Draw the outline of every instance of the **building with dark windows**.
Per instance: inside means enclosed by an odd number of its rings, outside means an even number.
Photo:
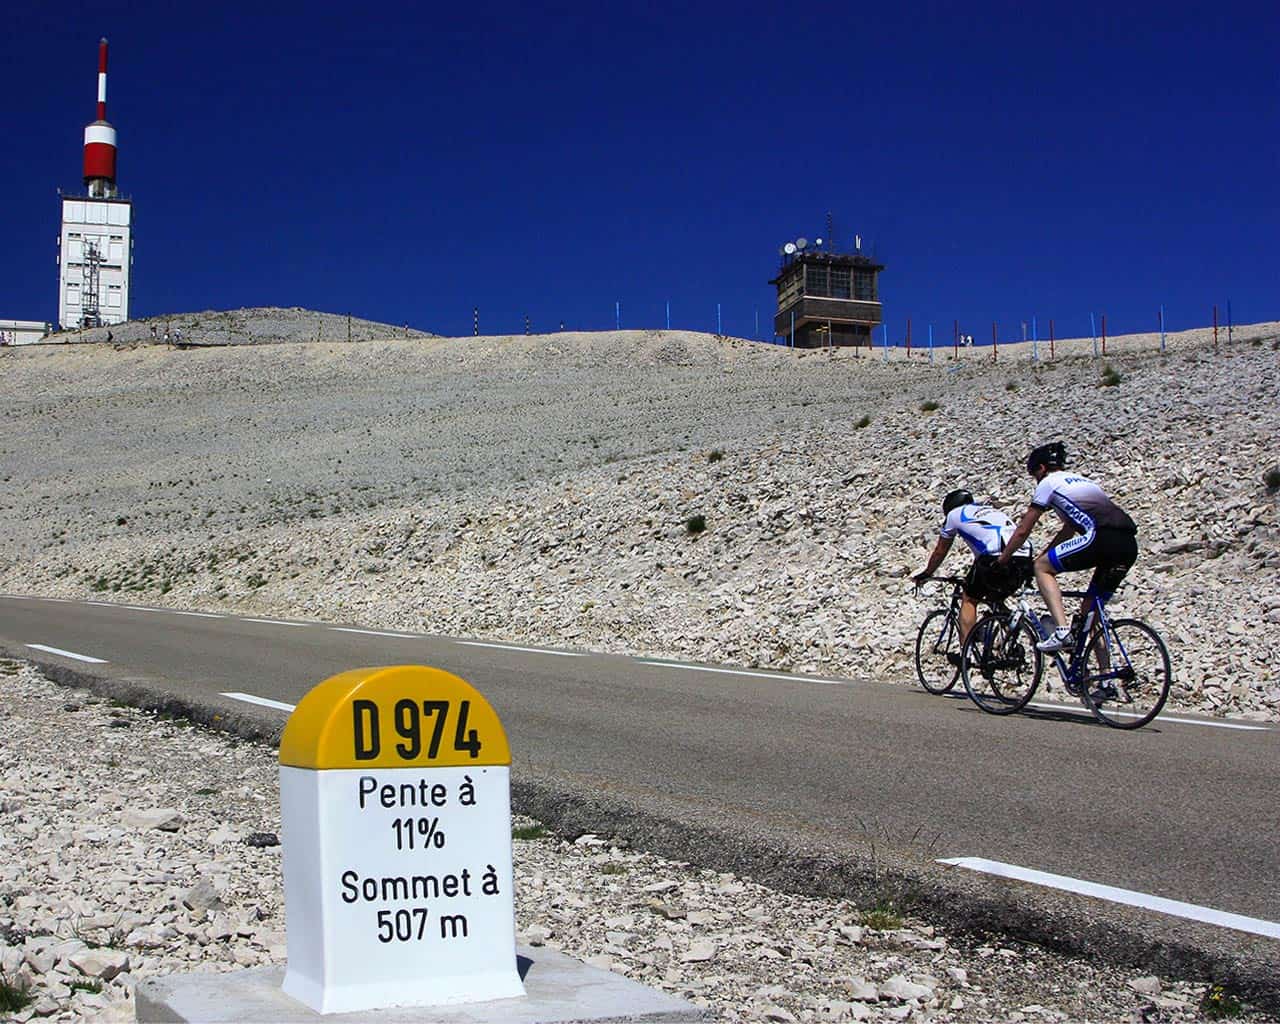
[[[873,330],[883,320],[878,285],[878,273],[886,268],[859,252],[844,254],[821,248],[809,248],[803,238],[782,247],[782,263],[777,276],[768,283],[777,286],[777,308],[773,331],[796,347],[813,348],[830,346],[870,346]]]

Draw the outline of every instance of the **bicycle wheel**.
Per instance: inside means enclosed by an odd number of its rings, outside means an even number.
[[[1163,641],[1153,628],[1137,619],[1120,619],[1110,621],[1105,643],[1093,642],[1086,654],[1082,699],[1097,719],[1113,728],[1134,729],[1144,726],[1157,716],[1166,702],[1172,683],[1171,661]]]
[[[958,663],[959,653],[958,625],[947,609],[935,609],[926,616],[919,629],[915,647],[915,664],[918,680],[925,690],[936,695],[946,694],[955,686],[959,673]]]
[[[1009,613],[989,612],[978,621],[966,639],[961,656],[961,678],[970,697],[983,711],[997,715],[1006,715],[1018,711],[1030,701],[1038,686],[1043,668],[1043,656],[1035,647],[1038,637],[1031,625],[1019,617],[1010,628]]]

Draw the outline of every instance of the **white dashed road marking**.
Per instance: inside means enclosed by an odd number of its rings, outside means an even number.
[[[301,627],[311,625],[311,623],[286,621],[262,618],[246,618],[241,621],[267,624],[289,626],[297,626]]]
[[[973,857],[944,858],[937,862],[989,874],[1009,878],[1189,919],[1280,940],[1280,923],[1249,917],[1202,906],[1143,893],[1026,868],[1015,865]]]
[[[221,692],[222,696],[249,703],[284,711],[292,712],[297,705],[273,700],[239,692]]]
[[[39,644],[33,644],[27,643],[27,647],[88,663],[103,664],[107,663],[106,660],[86,655],[76,653],[50,646]]]
[[[367,629],[344,627],[332,627],[327,627],[334,631],[365,635],[380,636],[407,639],[418,639],[417,635]]]
[[[849,681],[828,679],[791,674],[768,673],[755,671],[721,668],[651,660],[639,660],[639,664],[665,668],[669,668],[703,672],[740,675],[754,678],[771,679],[779,679],[791,681],[815,683],[827,685],[846,685]]]
[[[454,642],[462,645],[501,649],[566,657],[582,657],[586,654],[579,652],[568,652],[512,645],[508,644],[458,640]]]

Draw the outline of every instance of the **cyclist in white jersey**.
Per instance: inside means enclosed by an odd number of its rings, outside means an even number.
[[[1071,637],[1065,614],[1061,590],[1056,577],[1059,572],[1095,568],[1084,604],[1086,608],[1095,594],[1108,601],[1137,559],[1136,526],[1132,518],[1111,500],[1097,483],[1083,476],[1065,471],[1065,446],[1061,441],[1036,447],[1027,458],[1027,470],[1038,481],[1030,505],[999,558],[1006,564],[1018,549],[1017,545],[1029,536],[1042,513],[1052,508],[1064,524],[1045,551],[1034,562],[1036,582],[1057,629],[1037,646],[1043,652],[1054,652],[1070,646]]]
[[[944,520],[937,541],[924,570],[912,578],[917,586],[932,576],[949,551],[956,536],[960,536],[971,550],[975,557],[963,584],[963,597],[959,617],[959,640],[963,643],[976,619],[978,602],[1003,600],[1032,575],[1032,550],[1029,543],[1022,544],[1014,556],[1012,568],[997,566],[997,559],[1016,527],[1007,514],[989,505],[976,503],[972,494],[960,488],[947,494],[942,505]]]

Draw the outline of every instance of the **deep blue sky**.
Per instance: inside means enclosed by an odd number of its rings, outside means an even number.
[[[673,325],[713,331],[719,301],[726,332],[751,337],[756,308],[768,336],[778,245],[794,236],[822,236],[830,209],[839,243],[858,231],[885,264],[881,292],[893,340],[910,316],[919,342],[929,321],[949,340],[953,317],[981,340],[998,319],[1003,339],[1020,335],[1020,320],[1056,318],[1058,335],[1087,333],[1089,311],[1106,312],[1111,333],[1151,329],[1162,301],[1172,328],[1208,323],[1212,303],[1231,303],[1236,322],[1280,319],[1280,16],[1274,3],[890,4],[773,4],[210,4],[56,5],[19,0],[6,16],[2,68],[6,157],[0,164],[7,244],[0,251],[0,316],[52,320],[56,314],[57,187],[79,189],[83,125],[94,117],[97,38],[111,38],[108,116],[120,133],[119,185],[137,204],[133,315],[275,303],[344,312],[450,334],[469,333],[475,304],[485,333],[521,332],[526,311],[536,329],[612,327],[618,299],[626,327],[661,326],[670,299]]]

